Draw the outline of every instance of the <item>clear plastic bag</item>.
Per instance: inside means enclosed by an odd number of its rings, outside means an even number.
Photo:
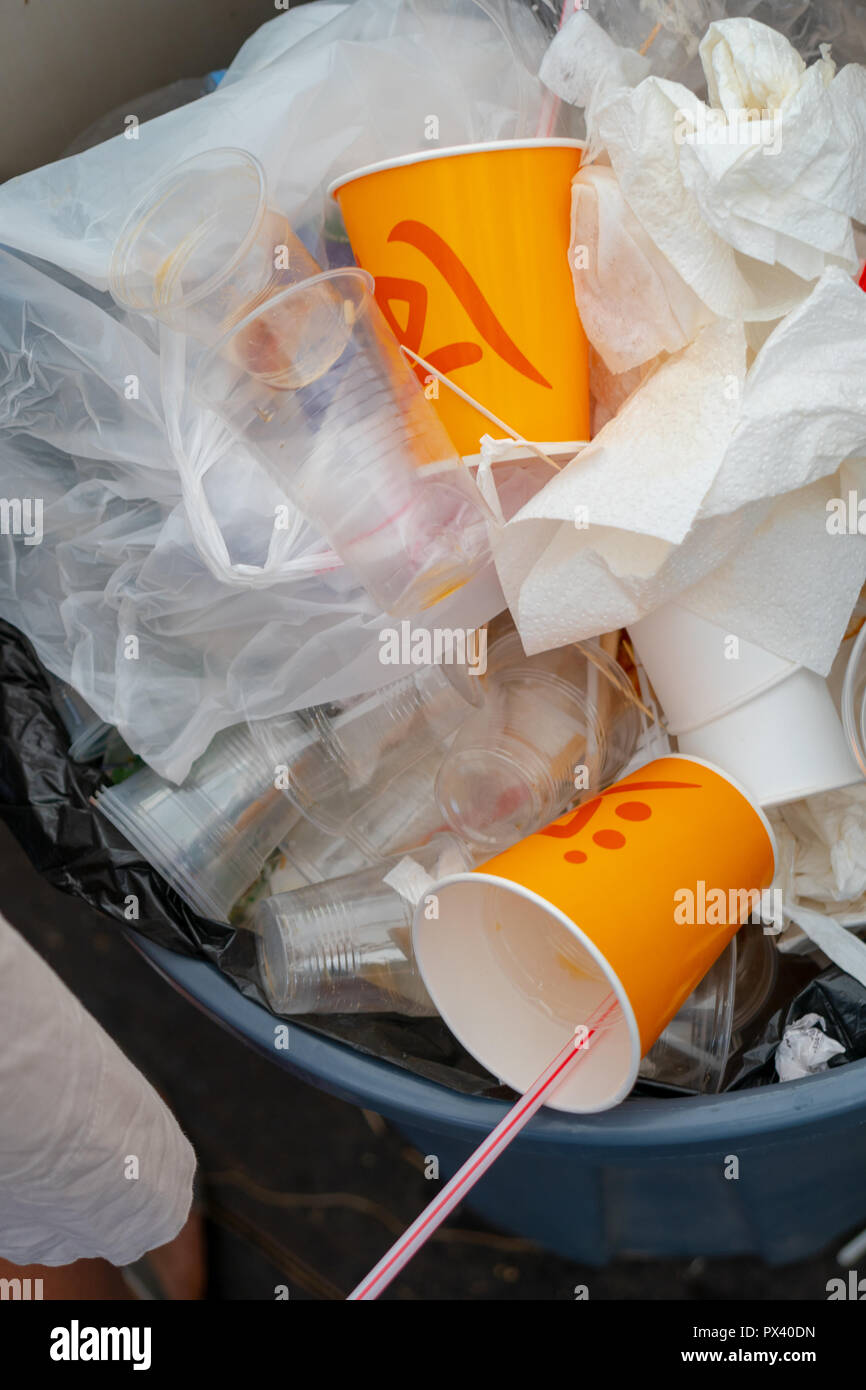
[[[260,464],[189,398],[197,347],[140,315],[122,314],[106,291],[111,254],[120,226],[145,186],[172,165],[204,149],[229,144],[245,146],[263,162],[275,200],[321,265],[346,256],[338,211],[325,192],[332,177],[376,159],[439,145],[521,136],[534,131],[545,92],[535,74],[547,40],[545,28],[519,0],[358,0],[354,5],[314,4],[278,17],[252,37],[216,91],[101,144],[0,187],[0,321],[0,496],[40,508],[40,543],[8,526],[0,537],[0,613],[29,636],[46,666],[78,692],[161,776],[179,782],[216,733],[247,715],[259,718],[377,688],[401,673],[380,663],[378,632],[390,624],[315,531],[288,509],[288,524],[275,528],[275,513],[287,500]],[[413,625],[474,628],[501,610],[504,602],[492,566]]]

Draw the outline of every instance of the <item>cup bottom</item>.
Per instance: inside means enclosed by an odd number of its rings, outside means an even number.
[[[555,818],[558,807],[550,808],[533,782],[530,770],[522,767],[505,754],[494,750],[468,749],[453,751],[444,762],[436,781],[436,798],[448,824],[455,833],[481,851],[493,855],[532,833],[542,824]]]

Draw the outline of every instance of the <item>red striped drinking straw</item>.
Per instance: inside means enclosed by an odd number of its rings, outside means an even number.
[[[544,1071],[473,1154],[371,1271],[348,1296],[348,1301],[371,1301],[377,1298],[460,1202],[573,1069],[583,1057],[600,1028],[619,1010],[619,1003],[612,992],[605,998],[585,1025],[580,1025]]]

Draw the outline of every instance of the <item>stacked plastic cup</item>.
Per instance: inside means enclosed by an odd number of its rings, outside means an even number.
[[[287,286],[319,273],[320,268],[291,230],[285,217],[270,206],[265,174],[258,160],[245,150],[219,147],[190,158],[151,187],[129,216],[116,243],[109,274],[109,287],[116,302],[129,311],[147,314],[208,344],[216,341],[257,306]]]
[[[62,721],[70,739],[69,754],[74,761],[88,761],[101,755],[105,751],[113,728],[99,717],[73,687],[50,675],[49,684],[52,702]]]
[[[252,923],[256,936],[260,978],[270,1006],[280,1014],[394,1012],[415,1016],[435,1016],[435,1008],[421,980],[410,946],[414,901],[384,880],[399,864],[394,859],[343,878],[267,898],[258,904]],[[412,855],[420,875],[465,869],[469,865],[455,839],[444,837]]]
[[[227,921],[232,906],[261,873],[269,854],[282,842],[297,819],[297,810],[275,786],[260,751],[245,728],[235,727],[217,736],[181,786],[171,785],[147,767],[117,785],[97,794],[97,807],[197,913],[217,921]]]
[[[379,860],[373,859],[344,833],[329,834],[302,815],[281,846],[281,850],[288,864],[306,884],[317,884],[343,877],[369,867]]]
[[[426,754],[444,750],[446,740],[481,703],[484,695],[479,681],[460,665],[427,666],[378,690],[332,706],[322,706],[250,724],[251,733],[275,781],[303,814],[327,834],[343,834],[351,818],[394,779]]]
[[[664,710],[669,731],[684,754],[708,760],[736,777],[762,806],[769,807],[850,785],[862,775],[849,747],[826,681],[813,672],[772,655],[671,603],[629,628],[630,636]]]
[[[492,855],[554,820],[572,805],[604,789],[621,774],[635,750],[641,724],[627,678],[617,663],[596,644],[572,646],[527,659],[517,633],[508,633],[493,643],[488,653],[487,698],[486,707],[462,726],[439,772],[435,793],[447,825],[475,851]]]
[[[443,757],[443,748],[436,748],[397,776],[353,815],[339,836],[324,835],[319,827],[302,816],[282,847],[289,862],[310,883],[322,882],[371,866],[396,855],[412,853],[448,830],[434,795],[435,780]]]
[[[256,451],[281,488],[358,577],[381,608],[391,615],[409,617],[429,608],[468,582],[489,560],[488,513],[473,480],[416,380],[372,295],[373,280],[365,271],[350,269],[327,272],[295,285],[263,303],[204,357],[197,370],[193,390],[198,400],[225,420],[235,435]]]

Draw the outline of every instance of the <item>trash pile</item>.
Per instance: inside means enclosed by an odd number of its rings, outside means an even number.
[[[269,1008],[466,1091],[526,1090],[576,1029],[592,1044],[548,1102],[563,1111],[603,1111],[631,1094],[691,1095],[787,1081],[866,1057],[866,502],[866,298],[859,284],[866,250],[866,28],[837,3],[769,5],[602,3],[587,10],[510,0],[317,0],[256,32],[214,90],[141,126],[0,187],[3,552],[0,587],[4,812],[43,873],[175,949],[200,949]]]

